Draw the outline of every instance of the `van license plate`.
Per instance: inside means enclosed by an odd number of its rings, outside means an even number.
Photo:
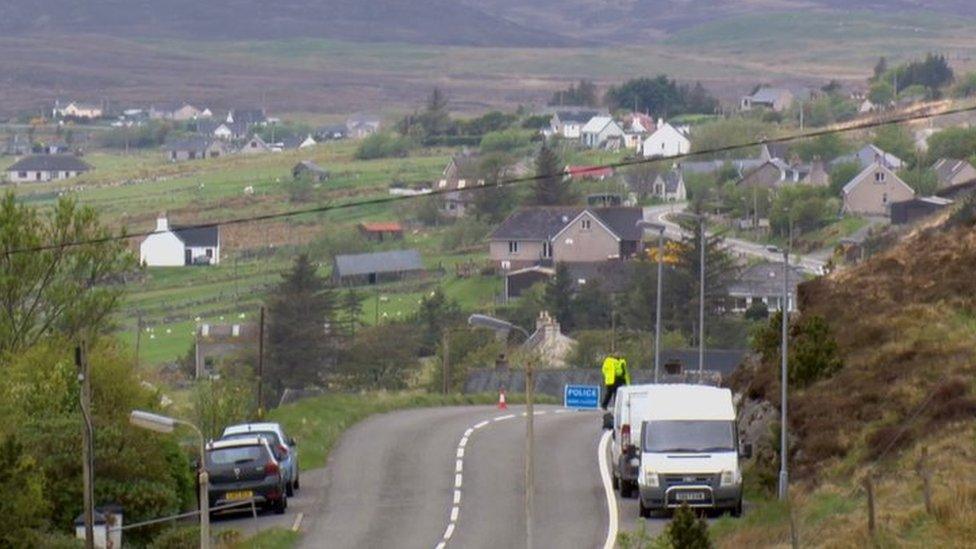
[[[706,500],[706,494],[703,492],[699,492],[686,491],[682,492],[675,492],[675,499],[679,501],[702,501]]]

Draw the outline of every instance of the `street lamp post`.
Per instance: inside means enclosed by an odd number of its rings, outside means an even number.
[[[640,221],[637,225],[650,228],[658,231],[658,241],[656,305],[655,338],[654,365],[654,383],[659,383],[660,361],[661,331],[662,302],[664,247],[664,235],[666,228],[664,225]]]
[[[526,389],[526,418],[525,475],[524,479],[525,489],[524,509],[526,525],[526,549],[533,549],[533,503],[534,481],[534,422],[533,399],[533,357],[529,357],[526,361],[525,377]],[[531,336],[528,331],[507,321],[486,315],[474,314],[468,318],[468,325],[475,327],[481,327],[507,333],[513,330],[519,332],[527,339]]]
[[[705,228],[705,217],[699,215],[701,233],[700,254],[700,285],[699,308],[699,383],[703,383],[704,377],[704,360],[705,338],[704,320],[705,312],[705,271],[706,267],[705,262],[706,233]]]
[[[788,434],[787,423],[788,415],[787,411],[788,367],[788,327],[789,305],[789,257],[792,244],[792,222],[789,222],[789,233],[787,246],[783,249],[783,293],[781,303],[781,429],[780,467],[778,491],[779,500],[785,501],[788,496]]]
[[[195,425],[189,422],[140,410],[133,410],[130,414],[130,423],[135,426],[161,433],[172,433],[178,425],[183,425],[192,429],[198,437],[199,441],[200,464],[199,469],[200,528],[200,549],[210,549],[210,541],[209,495],[208,490],[209,478],[205,463],[205,439],[201,430]]]

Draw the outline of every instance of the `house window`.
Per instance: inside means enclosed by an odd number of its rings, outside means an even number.
[[[581,229],[585,231],[591,229],[591,220],[589,219],[584,219],[582,220],[581,221]]]
[[[212,151],[210,154],[211,158],[216,158],[220,156],[220,152],[218,151]]]
[[[213,258],[213,250],[212,248],[208,248],[205,250],[205,254],[207,258]]]
[[[509,253],[512,254],[517,254],[519,250],[519,242],[517,241],[509,241],[508,244]]]
[[[194,151],[190,151],[188,155],[188,158],[192,160],[192,159],[196,159],[196,152]]]
[[[550,242],[546,241],[543,242],[542,257],[545,258],[552,258],[552,247]]]
[[[18,172],[18,178],[23,179],[27,179],[28,175],[27,172]]]
[[[886,176],[887,175],[883,172],[880,171],[875,173],[875,182],[880,183],[881,183],[885,182]]]
[[[888,194],[886,193],[884,193],[882,197],[883,204],[887,204],[888,202]]]

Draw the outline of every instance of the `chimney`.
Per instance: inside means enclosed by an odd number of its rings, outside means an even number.
[[[664,125],[664,119],[662,118],[658,118],[657,123],[657,127],[660,128]]]
[[[156,221],[156,232],[166,232],[169,230],[167,217],[165,212],[159,214]]]

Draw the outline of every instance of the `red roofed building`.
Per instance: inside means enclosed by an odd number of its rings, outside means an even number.
[[[380,242],[387,240],[401,240],[403,237],[403,228],[401,224],[396,222],[365,222],[359,224],[359,231],[369,240]]]
[[[565,171],[572,179],[592,179],[603,180],[609,177],[612,177],[614,173],[612,168],[597,166],[567,166]]]

